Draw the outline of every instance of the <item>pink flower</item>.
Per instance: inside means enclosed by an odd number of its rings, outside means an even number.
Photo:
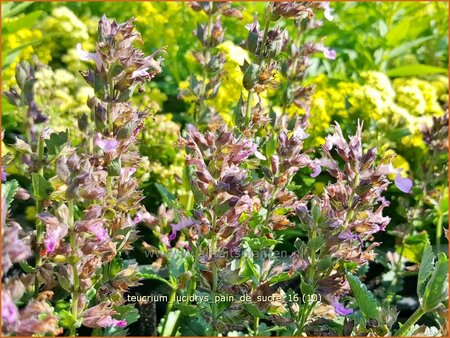
[[[115,319],[110,316],[108,316],[99,320],[98,325],[101,327],[110,327],[114,326],[119,327],[125,327],[127,324],[126,320],[119,320]]]
[[[3,290],[2,291],[2,319],[4,324],[8,325],[12,325],[18,321],[19,315],[18,309],[12,300],[9,294]]]
[[[63,223],[59,221],[57,217],[47,213],[43,213],[38,215],[38,216],[46,226],[46,234],[45,238],[43,242],[44,246],[48,253],[54,252],[57,246],[62,239],[67,235],[68,229],[68,225]]]

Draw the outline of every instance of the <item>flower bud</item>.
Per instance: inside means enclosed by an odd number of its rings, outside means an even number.
[[[243,84],[244,88],[248,90],[252,89],[257,82],[258,82],[259,76],[259,66],[256,64],[250,64],[247,68],[244,75],[243,80]]]

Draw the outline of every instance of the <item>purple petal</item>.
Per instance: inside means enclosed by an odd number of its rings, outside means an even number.
[[[49,253],[53,253],[55,251],[56,245],[56,240],[52,238],[48,238],[44,240],[44,246],[47,252]]]
[[[147,71],[148,68],[142,68],[144,69],[139,69],[135,71],[132,72],[131,79],[133,79],[137,77],[145,77],[149,76],[149,73]]]
[[[322,7],[324,10],[324,16],[328,21],[332,21],[334,18],[333,14],[332,13],[333,11],[331,7],[329,2],[321,2],[320,7]]]
[[[413,183],[410,179],[401,177],[400,173],[398,172],[394,181],[395,184],[399,190],[406,193],[410,193]]]
[[[353,313],[353,309],[349,309],[345,308],[345,306],[339,302],[339,298],[337,297],[333,297],[332,302],[331,302],[333,306],[336,313],[337,314],[341,316],[345,316],[350,314]]]
[[[16,323],[19,317],[19,312],[16,306],[8,293],[2,290],[2,316],[3,322],[10,325]]]
[[[344,305],[340,303],[336,303],[335,305],[334,303],[334,308],[337,314],[341,316],[345,316],[350,314],[354,312],[353,311],[352,309],[346,309]]]
[[[310,175],[310,177],[315,178],[321,173],[321,167],[318,165],[313,167],[313,171]]]
[[[324,48],[323,53],[324,57],[328,59],[332,60],[336,59],[336,51],[332,49],[326,48]]]
[[[5,166],[2,166],[1,171],[1,179],[2,181],[6,181],[7,177],[6,170],[5,171]]]
[[[127,321],[125,320],[116,320],[114,323],[115,326],[118,327],[125,327],[127,325]]]
[[[168,240],[171,241],[175,240],[177,231],[173,230],[172,230],[171,234],[168,236]]]
[[[95,142],[98,147],[106,152],[110,152],[113,151],[118,148],[119,143],[117,140],[113,139],[99,139]]]

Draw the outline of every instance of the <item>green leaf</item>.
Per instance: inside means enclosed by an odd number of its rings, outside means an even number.
[[[265,237],[253,238],[245,238],[245,240],[253,251],[257,251],[266,248],[268,248],[278,243],[278,241],[273,239],[270,239],[264,236]]]
[[[180,326],[179,330],[182,336],[189,336],[193,337],[202,336],[207,336],[211,335],[210,329],[211,325],[207,323],[204,317],[197,316],[195,317],[183,317],[180,321]]]
[[[6,202],[6,209],[8,209],[12,202],[17,191],[19,187],[19,184],[17,180],[13,179],[2,184],[2,196],[5,198]]]
[[[404,241],[403,256],[413,263],[418,263],[421,261],[424,248],[428,244],[430,244],[429,239],[427,233],[419,233],[417,234],[413,234],[408,236]],[[403,249],[401,247],[397,247],[397,252],[399,252]]]
[[[434,260],[434,256],[431,245],[427,244],[424,248],[422,258],[418,275],[417,290],[417,294],[420,300],[422,300],[426,286],[426,282],[429,278],[432,273],[434,266],[433,262]]]
[[[61,132],[57,133],[51,133],[50,138],[45,140],[46,146],[47,144],[48,154],[51,155],[55,155],[59,154],[61,150],[67,142],[68,140],[68,136],[66,132]]]
[[[11,17],[12,17],[20,13],[33,3],[33,2],[29,1],[31,2],[26,2],[20,3],[18,4],[13,2],[9,2],[4,4],[2,4],[2,18]]]
[[[244,303],[244,306],[246,310],[251,316],[255,318],[255,317],[264,318],[265,316],[263,312],[259,310],[259,308],[255,305],[252,303]]]
[[[371,292],[367,288],[359,279],[359,278],[347,272],[347,279],[351,288],[355,298],[360,309],[364,316],[368,319],[376,319],[378,312],[378,304],[375,298]]]
[[[295,273],[294,272],[291,276],[288,272],[283,272],[279,274],[271,278],[270,277],[269,284],[272,285],[276,283],[283,282],[289,280],[293,278],[298,275]]]
[[[43,200],[47,198],[53,190],[53,189],[50,183],[41,175],[37,173],[32,173],[32,180],[33,194],[36,200]]]
[[[129,325],[137,321],[140,317],[138,309],[131,305],[125,305],[121,306],[117,306],[113,309],[118,312],[118,314],[114,316],[122,320],[126,320],[127,324],[128,325]]]
[[[31,266],[25,261],[20,261],[19,263],[21,267],[25,272],[29,273],[33,273],[35,272],[35,268]]]
[[[311,250],[314,253],[318,251],[325,245],[326,241],[324,237],[325,236],[319,236],[317,237],[312,239],[308,242],[308,246]]]
[[[449,69],[445,68],[439,67],[429,65],[419,64],[408,65],[402,66],[386,71],[387,76],[392,77],[400,77],[415,76],[419,76],[437,74],[447,74]]]
[[[182,315],[185,316],[189,316],[198,313],[198,306],[196,305],[187,304],[179,303],[175,303],[174,305],[175,309],[180,310]]]
[[[169,281],[158,275],[148,266],[139,266],[139,274],[142,279],[146,279],[157,280],[162,282],[168,286],[172,289],[176,288],[169,282]]]
[[[12,34],[22,29],[24,29],[32,27],[38,19],[39,19],[43,12],[41,11],[35,11],[20,17],[13,21],[7,22],[2,25],[2,33],[5,34]]]
[[[69,328],[71,327],[76,323],[76,319],[71,312],[72,311],[65,310],[63,310],[58,313],[59,317],[60,318],[59,323],[62,327]]]
[[[176,197],[170,192],[162,185],[158,183],[155,183],[155,187],[156,187],[158,191],[161,195],[164,202],[167,206],[173,206],[176,200]]]
[[[428,36],[424,37],[418,38],[417,39],[409,41],[409,40],[393,49],[388,53],[388,59],[390,59],[398,57],[405,54],[410,51],[411,48],[422,45],[423,43],[427,41],[436,38],[433,36]]]
[[[300,288],[300,289],[303,295],[311,295],[315,294],[315,290],[314,287],[307,283],[302,279],[301,281]]]
[[[436,263],[435,268],[426,286],[423,297],[423,303],[422,305],[424,310],[429,311],[439,306],[443,301],[448,300],[448,259],[445,254],[441,252],[438,255],[438,259]]]
[[[270,160],[271,157],[275,152],[277,144],[277,140],[274,135],[273,137],[268,140],[265,145],[266,158]]]

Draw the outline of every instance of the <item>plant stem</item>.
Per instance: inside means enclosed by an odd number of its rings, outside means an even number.
[[[73,272],[73,277],[74,285],[73,283],[72,304],[72,314],[75,320],[70,329],[70,336],[76,336],[76,323],[78,315],[78,300],[79,278],[78,273],[77,264],[75,260],[76,256],[75,254],[76,248],[76,236],[74,224],[74,207],[73,200],[68,201],[69,217],[70,238],[71,254],[71,264]]]
[[[40,253],[42,245],[42,231],[43,233],[42,225],[42,221],[37,216],[36,219],[36,264],[36,268],[40,267],[42,263],[42,259]],[[39,137],[38,142],[38,172],[42,177],[44,173],[43,167],[44,149],[44,139],[41,137]],[[37,198],[36,201],[36,214],[38,215],[42,212],[43,204],[41,199]],[[37,277],[35,277],[35,293],[37,294],[39,290],[39,282]]]
[[[168,301],[166,313],[163,326],[162,333],[165,333],[166,328],[168,320],[169,315],[173,307],[175,300],[177,288],[175,287],[177,286],[171,288],[171,292],[169,297],[169,301]],[[174,277],[170,275],[170,279],[172,286],[175,282],[175,286],[176,285],[176,281]]]
[[[252,96],[253,92],[251,88],[248,92],[246,107],[245,118],[245,126],[248,127],[250,123],[251,119],[251,106]]]
[[[436,228],[436,251],[437,253],[441,252],[441,243],[442,231],[443,215],[441,211],[438,211],[439,214],[437,223]]]
[[[401,327],[396,333],[396,336],[403,336],[409,331],[410,327],[414,325],[414,324],[427,312],[421,308],[423,307],[419,307],[412,315]]]
[[[312,284],[314,283],[315,271],[315,254],[316,256],[315,250],[311,250],[311,260],[309,274],[308,279],[310,284]],[[315,239],[316,237],[316,231],[312,229],[310,241]]]
[[[201,113],[205,110],[206,95],[207,65],[209,63],[211,56],[211,36],[213,21],[213,15],[209,11],[208,15],[207,38],[206,44],[204,48],[203,54],[205,63],[203,67],[202,74],[202,90],[199,99],[198,108],[194,112],[194,123],[198,124]],[[210,2],[209,4],[212,9],[213,3],[214,2]]]
[[[264,59],[264,47],[267,40],[269,30],[270,26],[270,21],[267,17],[267,12],[264,18],[265,18],[264,29],[264,33],[261,45],[260,46],[259,54],[258,58],[257,63],[260,67],[260,69],[262,68]],[[250,123],[251,119],[251,103],[252,99],[253,91],[252,89],[249,89],[248,93],[246,109],[245,120],[245,127],[248,127]]]
[[[254,334],[252,335],[257,336],[258,336],[259,332],[259,322],[260,318],[258,317],[254,317]]]
[[[217,272],[218,274],[215,258],[217,244],[216,227],[216,216],[214,212],[212,212],[212,226],[213,234],[211,246],[211,256],[213,265],[212,268],[212,285],[213,301],[211,304],[212,313],[213,321],[213,332],[215,336],[217,336],[216,327],[216,323],[218,315],[217,311],[217,307],[215,301],[217,290],[217,283],[218,279]]]

